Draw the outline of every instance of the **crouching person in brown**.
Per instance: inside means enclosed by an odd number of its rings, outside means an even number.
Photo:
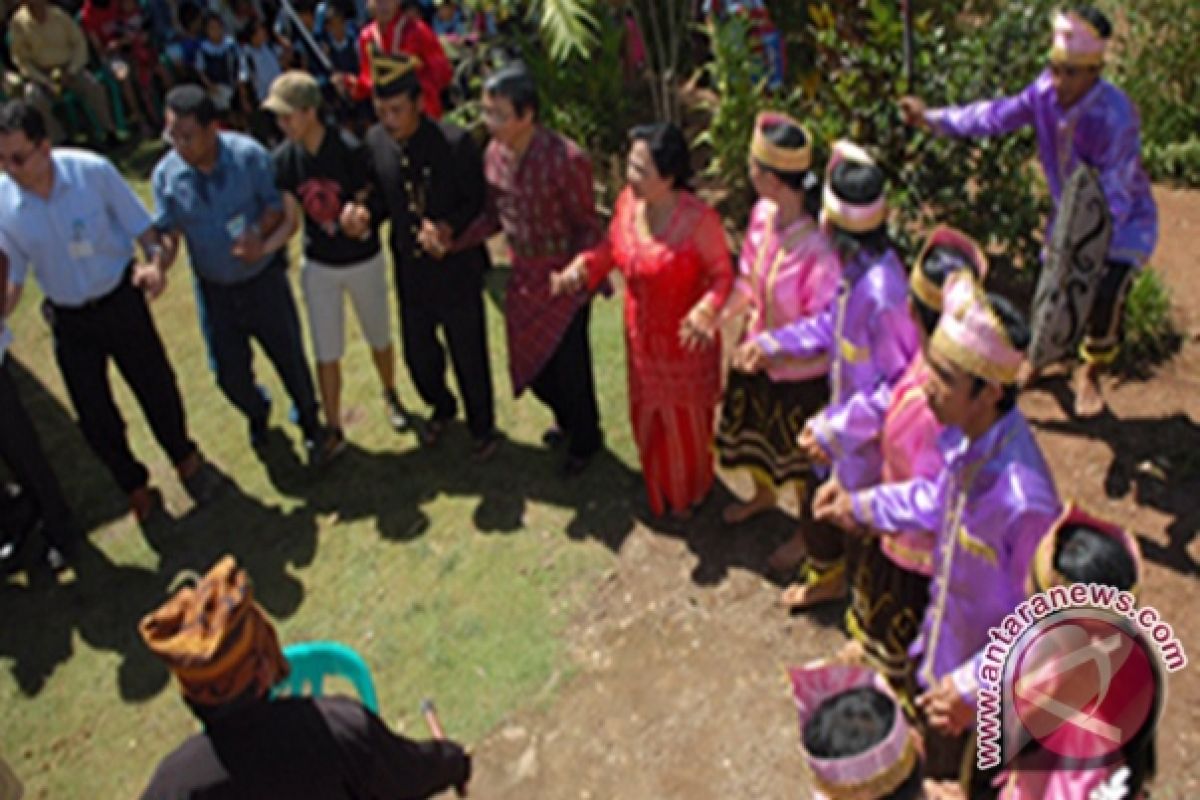
[[[188,739],[160,763],[142,797],[154,800],[244,798],[384,798],[402,800],[426,798],[452,786],[464,788],[470,776],[470,758],[459,745],[448,741],[415,742],[393,734],[381,719],[355,700],[343,697],[270,697],[270,689],[290,671],[272,625],[254,599],[248,577],[228,555],[194,587],[185,587],[159,609],[143,618],[139,627],[143,640],[168,666],[178,680],[185,702],[205,728]]]

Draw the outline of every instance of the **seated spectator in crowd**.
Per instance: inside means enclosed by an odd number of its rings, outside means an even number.
[[[241,64],[239,72],[239,85],[241,92],[242,106],[248,110],[249,131],[258,141],[266,146],[274,146],[281,138],[273,116],[260,106],[267,96],[272,82],[283,72],[277,47],[271,39],[266,23],[256,18],[244,28],[240,36]]]
[[[273,626],[253,597],[250,580],[228,555],[194,586],[185,586],[157,610],[142,619],[138,630],[150,650],[167,664],[177,680],[185,703],[205,728],[186,740],[160,763],[143,794],[143,800],[263,798],[387,798],[395,800],[426,798],[455,786],[464,793],[471,772],[471,757],[456,743],[444,740],[417,742],[392,733],[377,715],[355,700],[343,696],[270,698],[271,688],[290,672]]]
[[[189,0],[185,0],[179,8],[178,18],[179,27],[164,51],[174,73],[173,83],[200,82],[196,67],[198,60],[200,44],[203,39],[203,13],[198,5]]]
[[[236,86],[240,70],[239,60],[239,49],[233,38],[227,35],[225,24],[218,12],[208,11],[203,14],[202,27],[204,35],[199,44],[196,62],[196,67],[201,83],[221,114],[230,114],[235,111]]]
[[[52,143],[60,143],[65,137],[65,130],[52,112],[67,90],[73,92],[92,113],[106,137],[105,144],[116,145],[118,138],[106,91],[86,69],[89,56],[87,40],[82,30],[66,12],[44,0],[26,0],[10,21],[11,53],[14,64],[25,81],[25,96],[46,121]]]
[[[131,121],[141,127],[144,136],[150,136],[162,126],[158,117],[153,82],[160,69],[156,53],[152,49],[147,31],[148,22],[137,0],[86,0],[81,13],[82,26],[108,70],[121,88],[123,99]]]
[[[359,57],[357,45],[357,30],[353,23],[347,19],[344,6],[336,2],[323,4],[325,10],[324,26],[320,31],[318,40],[333,70],[329,81],[321,86],[324,100],[335,112],[339,125],[353,132],[360,138],[374,119],[374,111],[370,100],[354,100],[346,89],[347,81],[359,73]]]
[[[463,37],[467,35],[467,23],[457,3],[450,0],[443,0],[438,5],[432,23],[432,27],[435,33],[440,36]]]

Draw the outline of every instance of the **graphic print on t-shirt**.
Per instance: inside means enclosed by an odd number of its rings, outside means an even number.
[[[336,236],[338,229],[338,221],[342,205],[340,185],[330,178],[307,178],[297,187],[297,193],[301,201],[305,214],[324,230],[328,236]]]

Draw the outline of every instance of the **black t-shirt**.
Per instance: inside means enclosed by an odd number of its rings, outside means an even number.
[[[362,240],[352,239],[342,233],[339,223],[340,212],[345,203],[358,198],[359,193],[373,191],[368,176],[367,157],[359,141],[336,126],[327,126],[317,154],[310,154],[301,143],[286,141],[277,147],[273,155],[277,187],[295,196],[304,212],[305,235],[304,254],[321,263],[333,266],[357,264],[376,255],[381,248],[377,226],[373,225],[369,237]]]
[[[159,764],[141,800],[265,800],[277,798],[316,800],[419,800],[470,779],[470,763],[461,746],[449,741],[417,742],[392,733],[377,716],[347,697],[290,697],[256,702],[226,719],[210,723],[205,731],[189,738]]]

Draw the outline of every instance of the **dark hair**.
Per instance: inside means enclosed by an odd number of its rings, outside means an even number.
[[[205,10],[202,14],[202,30],[206,31],[210,23],[215,20],[221,23],[222,27],[224,27],[224,21],[220,14],[212,10]]]
[[[196,84],[183,84],[173,88],[168,92],[164,101],[164,107],[178,117],[193,117],[201,126],[207,126],[215,122],[218,118],[218,114],[215,104],[202,87]]]
[[[178,16],[181,27],[186,30],[198,19],[202,17],[201,9],[194,2],[185,2],[179,7]]]
[[[936,287],[943,287],[948,277],[953,273],[965,270],[975,277],[979,278],[977,266],[972,259],[958,248],[939,244],[930,248],[919,267],[926,278]],[[941,312],[928,306],[920,297],[910,291],[910,299],[916,311],[921,325],[927,335],[932,335],[940,318]]]
[[[338,2],[330,2],[326,4],[325,9],[326,21],[332,16],[345,20],[347,16],[346,12]]]
[[[1074,7],[1073,11],[1094,27],[1101,38],[1106,40],[1110,38],[1112,33],[1112,27],[1110,21],[1101,11],[1094,7],[1089,5],[1080,5]]]
[[[1009,340],[1015,349],[1024,352],[1031,341],[1031,333],[1023,315],[1005,297],[992,293],[987,293],[987,301],[1004,328]],[[1003,414],[1015,408],[1019,387],[1015,384],[1002,385],[1002,394],[996,408]],[[987,383],[984,379],[975,377],[971,391],[972,396],[977,395]]]
[[[39,110],[25,101],[21,100],[11,100],[0,106],[0,134],[9,134],[21,132],[33,143],[40,143],[47,138],[45,119]]]
[[[895,717],[896,706],[892,699],[872,687],[858,687],[841,693],[823,701],[805,725],[803,731],[803,745],[811,756],[825,759],[844,758],[859,755],[882,741],[890,731]]]
[[[822,202],[822,188],[821,181],[812,170],[796,172],[785,172],[766,165],[759,161],[759,167],[775,176],[792,191],[803,194],[803,206],[806,212],[815,219],[819,214]],[[764,137],[773,144],[788,149],[799,149],[809,143],[803,130],[794,125],[774,121],[763,126]]]
[[[689,190],[693,171],[690,160],[690,152],[685,136],[679,128],[672,123],[654,123],[636,126],[629,131],[630,144],[640,141],[645,142],[649,148],[657,171],[663,178],[670,179],[675,190]]]
[[[260,26],[265,28],[265,22],[256,16],[245,23],[244,23],[238,32],[237,37],[238,42],[242,44],[249,44]]]
[[[540,110],[536,84],[533,77],[523,63],[516,62],[507,65],[489,75],[484,84],[484,91],[489,94],[505,98],[510,101],[516,114],[522,116],[531,109],[536,119]]]
[[[1072,583],[1095,583],[1114,587],[1128,592],[1136,583],[1136,568],[1133,560],[1126,548],[1114,538],[1082,525],[1070,525],[1063,528],[1059,534],[1055,547],[1054,568]]]
[[[885,175],[876,165],[843,160],[835,166],[830,176],[830,185],[836,196],[848,202],[858,205],[872,203],[884,193]],[[860,250],[876,255],[884,252],[892,246],[886,230],[886,221],[869,231],[855,232],[843,230],[834,223],[831,227],[831,241],[843,259],[851,257]]]

